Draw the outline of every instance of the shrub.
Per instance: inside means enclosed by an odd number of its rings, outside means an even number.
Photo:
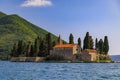
[[[101,60],[111,60],[111,58],[107,55],[100,55],[99,58]]]

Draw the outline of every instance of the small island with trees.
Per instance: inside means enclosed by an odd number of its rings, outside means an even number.
[[[81,42],[81,38],[78,38],[78,42],[76,43],[74,43],[74,36],[71,34],[70,33],[69,39],[69,43],[65,42],[59,34],[59,36],[57,41],[56,41],[51,37],[51,33],[49,33],[43,38],[42,39],[39,35],[34,41],[35,42],[24,42],[23,40],[19,40],[18,43],[15,43],[11,51],[11,61],[24,62],[113,62],[111,58],[110,58],[108,54],[109,48],[109,44],[107,35],[106,37],[105,35],[104,40],[100,39],[99,41],[96,37],[95,44],[91,35],[87,32],[83,41],[83,48]]]

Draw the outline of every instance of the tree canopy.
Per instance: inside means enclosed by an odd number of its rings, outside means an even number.
[[[104,38],[104,50],[103,50],[105,54],[108,54],[109,49],[109,45],[108,38],[106,35]]]
[[[69,44],[74,44],[74,38],[72,34],[72,32],[69,37]]]

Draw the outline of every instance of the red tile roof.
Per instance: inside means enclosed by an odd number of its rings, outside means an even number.
[[[97,53],[97,51],[92,49],[86,49],[86,51],[93,53]]]
[[[71,48],[75,46],[76,45],[78,44],[58,44],[53,47],[55,48]]]

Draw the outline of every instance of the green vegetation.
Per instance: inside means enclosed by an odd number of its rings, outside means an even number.
[[[112,59],[108,56],[110,55],[106,55],[100,54],[99,57],[99,62],[112,62]]]
[[[99,43],[99,47],[98,50],[99,48],[99,53],[102,54],[103,54],[104,43],[102,39],[101,38],[99,42],[98,45]]]
[[[53,43],[52,45],[53,40],[51,38],[51,33],[48,33],[45,38],[41,39],[43,38],[38,37],[35,39],[34,44],[30,42],[26,43],[21,40],[19,40],[17,44],[14,44],[14,45],[11,52],[11,56],[14,57],[45,57],[49,55],[50,55],[50,50],[51,50],[53,46],[52,47]]]
[[[98,43],[98,39],[96,37],[95,44],[95,48],[97,51],[99,46]]]
[[[46,36],[47,48],[47,53],[49,56],[50,53],[50,49],[51,51],[53,46],[51,45],[53,45],[52,42],[53,44],[51,37],[51,33],[48,33]]]
[[[90,49],[94,49],[93,46],[94,48],[94,44],[92,36],[89,36],[90,44]]]
[[[87,32],[85,37],[84,40],[83,49],[90,49],[90,43],[89,36],[89,32]]]
[[[94,43],[92,38],[93,37],[89,35],[89,32],[87,32],[85,38],[84,37],[84,42],[83,49],[93,49]]]
[[[16,57],[22,56],[31,57],[35,56],[46,57],[46,55],[48,59],[55,58],[55,56],[51,55],[53,56],[48,55],[50,54],[50,51],[55,44],[57,44],[60,37],[59,38],[47,31],[31,23],[19,16],[14,14],[15,15],[7,15],[1,12],[0,13],[0,59],[6,59],[10,58],[10,55]],[[98,42],[98,40],[96,37],[95,45],[95,49],[102,55],[107,55],[109,50],[109,45],[108,38],[106,35],[104,38],[104,42],[101,38]],[[94,42],[92,36],[89,35],[89,32],[87,32],[83,42],[83,50],[86,49],[94,49]],[[69,39],[69,44],[74,44],[74,38],[72,34],[70,34]],[[78,44],[82,49],[81,44],[81,40],[82,39],[78,38]],[[54,60],[62,59],[62,57],[56,57],[58,58]],[[66,43],[64,40],[63,43]],[[100,59],[102,59],[101,56]]]
[[[59,35],[58,39],[56,39],[56,41],[53,39],[52,38],[51,33],[47,33],[49,34],[46,34],[44,38],[42,38],[38,36],[34,41],[35,42],[24,42],[23,40],[19,40],[17,44],[16,43],[14,44],[11,52],[11,56],[14,57],[43,57],[47,58],[44,60],[49,61],[65,61],[64,56],[58,55],[52,54],[54,55],[50,55],[50,50],[52,50],[53,46],[56,45],[57,40],[59,42],[60,42],[60,37]],[[109,52],[104,52],[109,50],[109,48],[108,39],[106,35],[105,37],[104,39],[104,43],[102,39],[101,39],[98,41],[96,37],[95,44],[95,48],[97,51],[98,55],[98,57],[96,61],[93,62],[100,62],[98,61],[103,62],[109,62],[113,61],[111,59],[107,54]],[[84,48],[86,49],[94,49],[94,48],[93,48],[94,44],[92,37],[93,36],[89,36],[89,32],[87,32],[84,40]],[[82,39],[78,38],[78,44],[81,48],[81,40]],[[73,36],[71,33],[69,39],[71,39],[71,42],[74,42],[73,41]],[[80,55],[74,55],[76,56],[76,60],[80,61],[79,60]],[[73,44],[73,43],[70,43],[72,44]],[[85,45],[86,44],[88,45]],[[86,48],[87,47],[89,48]]]
[[[72,34],[72,32],[69,37],[69,44],[74,44],[74,38]]]
[[[109,46],[108,38],[106,35],[104,38],[104,42],[101,38],[98,42],[98,40],[96,37],[95,44],[95,50],[97,50],[97,51],[100,56],[99,57],[100,61],[104,61],[104,63],[106,59],[107,60],[111,61],[110,57],[108,56]],[[83,49],[94,49],[93,46],[94,48],[94,43],[92,38],[93,37],[89,35],[89,32],[87,32],[85,37],[84,40]]]
[[[95,44],[95,49],[101,54],[106,54],[107,55],[109,50],[109,46],[108,37],[106,35],[104,38],[104,42],[101,38],[98,42],[98,39],[96,37]],[[89,35],[89,32],[87,32],[85,37],[84,40],[83,49],[94,49],[94,42],[92,38],[93,37]]]
[[[106,35],[104,38],[104,51],[103,49],[104,54],[108,54],[109,49],[109,45],[108,38]]]
[[[81,49],[81,38],[78,38],[78,44]]]
[[[40,38],[44,38],[49,32],[29,22],[17,15],[7,15],[1,12],[0,13],[0,59],[3,58],[8,58],[11,51],[11,46],[12,46],[20,40],[24,40],[26,42],[30,41],[31,43],[35,41],[33,40],[38,36],[40,36]],[[55,35],[51,34],[52,39],[55,41],[57,40],[57,37]],[[29,50],[28,51],[29,53]]]
[[[6,17],[6,14],[2,12],[0,12],[0,18],[4,17],[5,15]]]

